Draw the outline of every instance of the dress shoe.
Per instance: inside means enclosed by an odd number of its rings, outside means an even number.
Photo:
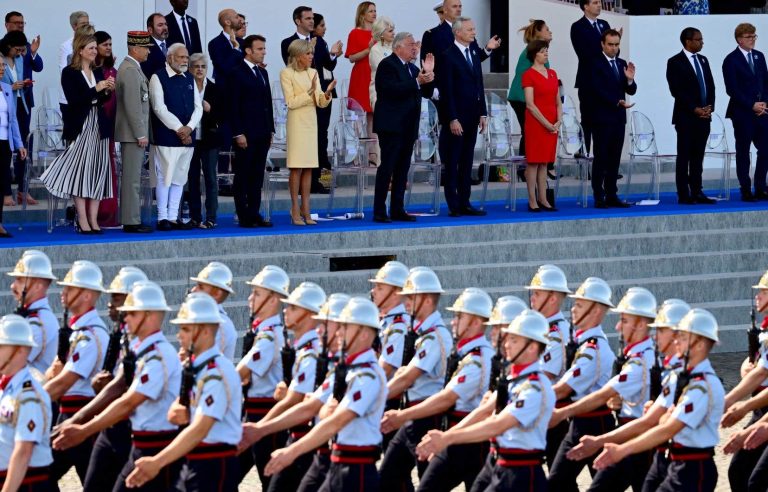
[[[685,205],[692,205],[696,204],[696,200],[693,198],[686,196],[682,197],[678,197],[678,204]]]
[[[608,205],[606,201],[604,200],[600,200],[596,199],[594,205],[595,208],[598,209],[607,209],[608,207]]]
[[[546,206],[539,202],[538,205],[540,209],[546,212],[554,212],[558,211],[558,209],[554,207],[550,207]]]
[[[629,203],[618,198],[610,198],[612,199],[607,199],[606,202],[607,206],[613,208],[629,208],[630,204]]]
[[[742,190],[741,195],[741,201],[746,202],[756,202],[757,200],[750,190]]]
[[[696,196],[692,199],[698,204],[715,204],[718,202],[717,201],[711,198],[710,198],[703,194],[701,194]]]
[[[313,220],[310,213],[305,213],[307,214],[302,213],[301,215],[303,220],[306,225],[317,225],[317,221]]]
[[[416,222],[416,217],[405,212],[400,212],[402,213],[391,214],[391,221],[408,222]]]
[[[388,216],[384,215],[374,215],[373,217],[373,221],[379,223],[391,223],[392,221]]]
[[[766,191],[760,190],[754,192],[754,198],[758,200],[768,200],[768,194]]]
[[[166,219],[163,219],[158,221],[157,226],[157,230],[162,231],[169,231],[173,230],[173,226],[170,221]]]
[[[195,228],[192,224],[183,222],[181,219],[174,221],[170,221],[172,228],[176,230],[190,230],[194,228]]]
[[[265,220],[263,217],[259,216],[254,220],[254,223],[260,227],[265,227],[270,228],[268,227],[273,227],[273,223],[271,221]]]
[[[471,206],[469,206],[462,209],[461,212],[463,215],[472,216],[483,216],[487,215],[487,212],[483,210],[478,209]]]
[[[142,224],[137,224],[135,225],[123,225],[123,232],[130,233],[149,233],[153,232],[153,228],[150,226]]]
[[[237,225],[241,228],[255,228],[258,226],[254,223],[249,221],[240,221]]]
[[[12,238],[13,236],[11,233],[4,229],[1,231],[0,232],[0,238]]]
[[[462,212],[461,212],[457,210],[449,210],[449,214],[448,212],[449,217],[460,217],[463,215]]]
[[[534,208],[529,205],[528,206],[528,210],[529,212],[538,213],[542,211],[542,209],[537,207],[538,208]]]

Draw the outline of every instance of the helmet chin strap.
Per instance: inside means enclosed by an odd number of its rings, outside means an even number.
[[[531,339],[527,339],[526,343],[525,344],[518,352],[514,357],[510,359],[510,363],[515,364],[516,361],[528,347],[531,343]]]
[[[530,297],[530,303],[531,309],[532,309],[540,313],[544,307],[548,302],[552,295],[551,291],[546,291],[547,293],[546,297],[545,297],[540,306],[536,307],[533,302],[533,296]]]
[[[581,322],[591,313],[597,303],[594,301],[589,301],[592,303],[590,306],[578,320],[571,320],[573,321],[573,325],[577,327],[580,327]]]
[[[7,367],[11,364],[16,355],[19,351],[19,347],[15,346],[13,351],[11,355],[0,368],[0,374],[5,374],[6,372]]]

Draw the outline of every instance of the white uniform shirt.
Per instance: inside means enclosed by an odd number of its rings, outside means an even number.
[[[284,343],[283,327],[279,314],[255,323],[255,337],[253,346],[245,357],[247,367],[251,372],[251,383],[246,396],[252,398],[265,398],[273,396],[276,386],[283,378],[282,361],[280,351]]]
[[[237,445],[242,437],[241,417],[242,405],[242,395],[240,378],[232,362],[221,354],[216,345],[195,357],[194,366],[197,372],[195,385],[192,392],[190,411],[193,420],[199,415],[203,415],[213,418],[215,421],[208,434],[202,442],[208,444],[222,444]]]
[[[439,312],[435,311],[416,327],[419,336],[415,344],[415,354],[408,367],[416,367],[423,372],[406,392],[411,403],[422,400],[440,391],[443,387],[445,380],[446,360],[451,351],[453,343],[451,333],[446,327]]]
[[[149,398],[136,408],[131,415],[131,428],[135,431],[150,431],[154,432],[176,430],[176,426],[167,421],[167,412],[179,395],[182,369],[181,363],[174,348],[167,340],[162,332],[157,332],[150,335],[140,342],[136,350],[137,356],[136,372],[129,391],[135,391]]]
[[[296,359],[292,371],[292,379],[288,389],[301,394],[309,394],[313,392],[316,374],[317,364],[317,355],[320,349],[320,344],[316,329],[311,329],[294,342],[294,347],[296,351]]]
[[[683,392],[672,413],[672,417],[685,424],[682,430],[673,437],[673,442],[683,446],[697,448],[705,448],[717,446],[719,442],[719,424],[724,410],[723,405],[725,394],[721,381],[716,375],[709,360],[705,359],[692,370],[690,382]],[[676,372],[673,376],[676,380],[678,376]]]
[[[41,467],[48,466],[53,462],[50,444],[50,433],[52,413],[50,397],[40,384],[34,379],[29,371],[28,367],[24,367],[10,379],[4,389],[0,390],[0,470],[7,471],[14,447],[17,442],[34,442],[29,467]]]
[[[475,338],[461,341],[456,345],[461,359],[454,374],[446,387],[456,394],[458,398],[454,407],[455,411],[464,412],[470,412],[478,407],[483,395],[489,388],[491,361],[494,352],[492,347],[483,334]]]
[[[238,334],[233,322],[226,312],[221,304],[218,305],[219,313],[224,321],[220,324],[216,334],[216,342],[219,346],[221,353],[232,361],[234,361],[235,355],[235,350]]]
[[[610,379],[615,355],[611,350],[601,326],[599,325],[584,331],[579,330],[575,333],[576,341],[579,346],[573,364],[566,372],[561,381],[568,385],[573,390],[572,399],[576,401],[602,388]]]
[[[563,316],[562,312],[559,312],[547,319],[550,328],[547,336],[548,342],[544,351],[541,356],[540,361],[542,370],[554,375],[558,379],[566,372],[565,347],[570,340],[570,324]]]
[[[674,398],[676,387],[677,378],[672,376],[673,374],[678,373],[682,366],[682,361],[676,354],[669,357],[665,358],[663,365],[662,376],[662,390],[654,403],[655,405],[659,405],[667,409],[671,408],[674,403]]]
[[[382,350],[381,354],[379,358],[379,362],[388,364],[396,369],[401,367],[403,354],[404,341],[404,337],[410,326],[410,316],[405,312],[405,308],[403,304],[399,304],[389,311],[380,321],[380,335]]]
[[[768,332],[761,325],[761,330],[758,339],[760,343],[756,361],[755,362],[756,367],[768,371]],[[763,389],[768,386],[768,378],[761,383],[761,387],[758,389]],[[766,321],[763,321],[762,325],[766,325]]]
[[[32,348],[29,354],[28,359],[29,365],[43,374],[51,365],[56,357],[58,345],[58,336],[59,322],[50,307],[47,296],[31,303],[28,307],[29,310],[34,311],[27,319],[31,326],[32,330],[33,338],[37,346]]]
[[[650,397],[650,370],[654,364],[654,347],[652,339],[647,338],[637,343],[624,348],[624,354],[628,357],[619,374],[610,379],[608,385],[616,391],[622,399],[622,406],[619,416],[626,418],[640,418],[643,414],[643,407]]]
[[[512,427],[496,438],[499,448],[513,448],[529,450],[544,450],[546,446],[546,437],[548,426],[555,404],[555,395],[549,378],[543,373],[539,362],[535,362],[517,372],[514,366],[507,382],[509,386],[509,402],[503,411],[513,416],[519,422],[519,426]]]
[[[68,360],[64,367],[64,371],[70,371],[81,377],[71,386],[64,396],[77,396],[94,397],[95,393],[91,385],[91,378],[102,369],[109,338],[106,326],[96,310],[92,309],[76,319],[74,323],[70,322],[70,326],[73,330],[70,340],[70,347]]]
[[[361,353],[347,357],[347,363],[349,368],[346,379],[347,389],[344,397],[340,403],[339,408],[349,409],[358,416],[339,431],[336,442],[341,445],[360,446],[379,445],[382,441],[382,436],[380,428],[385,406],[387,393],[386,382],[386,375],[377,362],[375,353],[371,348]]]

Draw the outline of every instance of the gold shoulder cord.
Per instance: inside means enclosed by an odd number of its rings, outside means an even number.
[[[41,406],[43,418],[44,429],[49,427],[49,416],[42,404],[42,399],[34,385],[31,385],[27,388],[22,388],[22,393],[25,391],[29,391],[33,392],[35,396],[21,399],[21,395],[14,400],[14,414],[11,423],[12,427],[16,427],[18,419],[20,407],[26,403],[36,403]]]
[[[632,408],[645,403],[645,399],[644,396],[647,385],[647,379],[648,373],[647,368],[647,364],[644,357],[639,357],[631,359],[625,363],[623,367],[632,364],[640,365],[642,368],[642,384],[638,400],[634,401],[622,398],[622,401]]]

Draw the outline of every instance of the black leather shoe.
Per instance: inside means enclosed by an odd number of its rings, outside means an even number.
[[[249,221],[239,221],[238,226],[242,228],[255,228],[258,226],[254,223]]]
[[[542,209],[540,208],[534,208],[529,205],[528,206],[528,210],[529,212],[538,213],[542,211]]]
[[[460,217],[463,215],[462,212],[455,210],[450,210],[448,214],[450,218],[451,217]]]
[[[138,224],[134,225],[123,225],[122,230],[127,233],[151,233],[154,229],[150,226],[142,224]]]
[[[558,209],[554,207],[549,207],[544,205],[540,203],[538,203],[538,207],[542,210],[546,212],[554,212],[558,211]]]
[[[618,198],[610,198],[612,199],[607,199],[606,202],[607,206],[613,208],[629,208],[630,204],[629,203]]]
[[[768,200],[768,193],[765,191],[761,190],[759,191],[755,191],[753,195],[755,199],[760,200]]]
[[[173,230],[173,226],[169,220],[164,219],[157,222],[157,230],[164,231],[169,231]]]
[[[607,209],[608,207],[608,205],[605,200],[595,200],[594,207],[597,209]]]
[[[270,221],[266,220],[261,217],[257,217],[254,221],[255,224],[260,227],[265,227],[270,228],[268,227],[273,227],[273,223]]]
[[[698,204],[715,204],[718,202],[717,201],[711,198],[710,198],[703,194],[701,194],[696,196],[692,199]],[[765,197],[768,198],[768,195]]]
[[[391,223],[392,221],[388,216],[384,215],[374,215],[373,217],[373,221],[379,223]]]
[[[746,202],[756,202],[757,200],[750,190],[743,190],[741,193],[741,201]]]
[[[472,216],[483,216],[487,215],[487,212],[483,210],[478,209],[471,206],[462,209],[461,212],[463,215]]]
[[[394,214],[391,214],[390,219],[391,217],[391,221],[408,222],[416,222],[416,217],[411,215],[404,212],[400,213]]]
[[[694,198],[688,197],[679,197],[678,200],[678,204],[687,205],[692,205],[696,204],[696,200]]]
[[[12,238],[13,236],[11,233],[6,230],[7,231],[4,231],[0,232],[0,238]]]
[[[176,230],[190,230],[196,227],[191,224],[192,223],[186,223],[179,219],[175,221],[171,221],[171,226]]]

